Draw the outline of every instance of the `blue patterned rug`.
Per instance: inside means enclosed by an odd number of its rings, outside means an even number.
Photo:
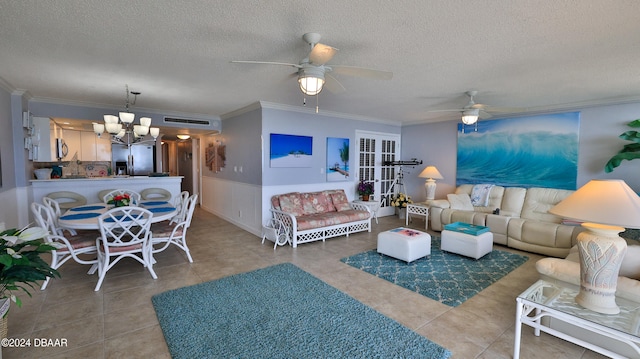
[[[375,249],[349,257],[341,259],[342,262],[430,298],[450,306],[455,307],[461,304],[518,267],[527,261],[528,257],[513,253],[496,250],[477,260],[455,254],[440,251],[440,238],[432,236],[430,257],[419,259],[408,264],[403,261],[379,254]]]
[[[446,359],[452,354],[446,349],[436,344],[289,263],[285,263],[155,295],[152,300],[172,358],[423,358]]]

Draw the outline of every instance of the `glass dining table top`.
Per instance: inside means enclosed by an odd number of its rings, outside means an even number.
[[[98,217],[113,207],[113,205],[102,203],[95,203],[78,206],[71,208],[64,213],[59,219],[59,225],[63,227],[75,229],[99,229],[98,221]],[[140,202],[139,206],[148,210],[153,213],[152,223],[168,220],[177,214],[177,208],[172,204],[165,201],[149,200]]]

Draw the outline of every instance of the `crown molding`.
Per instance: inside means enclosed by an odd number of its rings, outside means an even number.
[[[113,111],[121,111],[123,107],[110,104],[95,103],[71,100],[64,100],[55,98],[39,97],[34,97],[29,100],[36,102],[58,105],[85,107],[100,109],[113,109]],[[183,117],[197,119],[203,119],[220,120],[220,116],[214,116],[206,114],[190,113],[166,111],[159,111],[158,109],[154,109],[136,106],[132,111],[137,112],[143,112],[161,116],[178,117]]]
[[[349,114],[337,112],[321,110],[317,114],[314,107],[304,107],[280,104],[263,101],[259,101],[262,108],[279,110],[309,114],[315,115],[326,116],[351,120],[378,123],[388,125],[401,127],[400,123],[393,121],[376,118],[367,117],[353,114]]]

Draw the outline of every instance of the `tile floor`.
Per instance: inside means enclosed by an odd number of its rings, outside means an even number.
[[[541,256],[528,253],[529,261],[462,305],[452,308],[341,263],[341,258],[375,248],[377,232],[401,226],[405,223],[396,217],[382,217],[379,224],[373,224],[373,231],[329,240],[301,245],[296,250],[286,245],[274,251],[271,241],[262,245],[259,238],[201,209],[197,209],[188,236],[194,263],[189,264],[183,254],[173,248],[157,255],[156,271],[159,277],[154,281],[142,266],[132,260],[121,261],[108,273],[101,290],[95,293],[96,276],[86,275],[88,268],[71,262],[59,269],[63,278],[53,281],[45,291],[36,291],[32,298],[24,297],[23,308],[13,307],[9,315],[9,338],[28,338],[67,339],[67,347],[29,348],[4,348],[1,355],[6,359],[19,358],[170,358],[169,354],[150,299],[154,294],[284,262],[291,262],[375,309],[452,351],[454,358],[511,358],[513,349],[515,306],[515,297],[538,279],[534,264]],[[536,338],[529,327],[524,327],[521,358],[599,358],[603,356],[545,334]],[[417,218],[410,226],[417,229],[424,228],[424,222]],[[502,250],[510,250],[501,246],[495,246]]]

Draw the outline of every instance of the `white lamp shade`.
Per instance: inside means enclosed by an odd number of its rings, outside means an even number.
[[[116,135],[116,137],[121,138],[125,136],[126,132],[126,130],[125,129],[121,129]]]
[[[118,123],[117,123],[106,123],[105,125],[105,129],[111,134],[116,134],[121,131],[122,125]]]
[[[93,129],[95,133],[99,135],[103,133],[105,129],[105,125],[103,124],[95,123],[94,121],[93,125]]]
[[[135,117],[136,116],[132,113],[126,112],[120,112],[119,115],[120,120],[124,123],[131,123],[134,121]]]
[[[440,173],[435,166],[427,166],[418,176],[418,177],[423,178],[440,179],[444,179]]]
[[[150,135],[155,139],[159,136],[159,128],[155,127],[151,127],[149,130]]]
[[[118,117],[113,115],[104,115],[103,117],[105,124],[114,124],[118,123]]]
[[[148,117],[141,117],[140,120],[140,124],[143,126],[149,127],[151,125],[152,119]]]
[[[141,125],[134,125],[133,128],[134,134],[137,136],[143,136],[147,135],[149,131],[149,127]]]
[[[626,228],[640,228],[640,197],[622,180],[592,180],[549,210],[549,212],[559,216],[589,222],[618,226]]]

